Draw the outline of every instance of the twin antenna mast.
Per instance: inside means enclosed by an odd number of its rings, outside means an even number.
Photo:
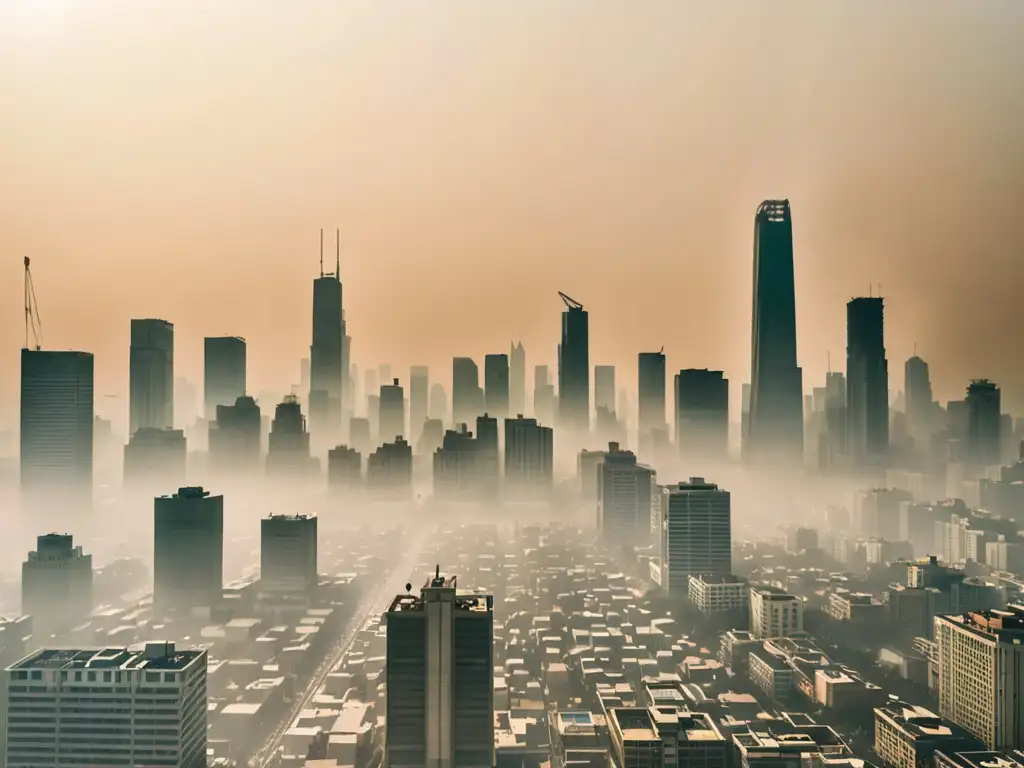
[[[336,230],[336,269],[333,276],[340,280],[340,228]],[[320,234],[320,277],[330,276],[330,272],[325,276],[324,267],[323,250],[324,242],[323,237],[324,233],[321,227]]]
[[[25,336],[24,349],[37,351],[41,350],[41,324],[30,267],[30,259],[27,255],[24,259],[24,302],[25,324]],[[32,344],[30,347],[30,336]]]

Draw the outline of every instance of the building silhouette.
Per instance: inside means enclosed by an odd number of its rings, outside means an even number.
[[[340,445],[328,451],[328,486],[333,492],[348,491],[362,487],[362,454],[354,448],[344,445]]]
[[[174,427],[174,402],[173,325],[165,320],[155,319],[131,319],[129,375],[129,436],[141,428],[170,429]]]
[[[20,456],[20,479],[22,490],[28,494],[48,494],[55,491],[68,491],[85,499],[91,498],[93,476],[94,424],[94,359],[92,353],[22,349],[21,357]]]
[[[275,477],[297,477],[315,475],[319,470],[319,461],[310,455],[310,435],[306,430],[306,421],[297,398],[293,395],[287,395],[282,402],[277,405],[269,436],[269,443],[266,463],[267,475]]]
[[[444,386],[440,383],[435,383],[430,387],[429,418],[436,419],[444,423],[448,420],[448,405],[446,392]]]
[[[511,343],[509,357],[510,403],[510,413],[526,413],[526,363],[524,344],[520,341]]]
[[[367,458],[367,486],[378,495],[402,498],[410,497],[412,490],[412,447],[404,438],[400,437],[393,442],[385,442]]]
[[[580,303],[559,292],[565,306],[561,316],[561,341],[558,348],[558,406],[560,425],[578,434],[588,434],[590,427],[590,400],[589,321],[587,312]]]
[[[675,377],[674,391],[676,443],[679,457],[687,462],[719,463],[728,459],[729,409],[729,385],[722,371],[713,371],[706,369],[683,369]]]
[[[28,553],[28,558],[22,565],[21,605],[23,614],[31,615],[34,635],[42,637],[71,628],[87,620],[93,609],[93,579],[92,556],[84,554],[81,546],[74,546],[72,535],[52,533],[38,537],[36,550]]]
[[[505,419],[504,456],[505,492],[512,498],[542,497],[551,491],[553,483],[553,432],[551,428],[543,426],[535,419],[520,415],[513,419]]]
[[[412,366],[410,370],[409,391],[409,441],[414,443],[419,440],[423,427],[424,422],[429,414],[429,395],[430,391],[429,370],[427,366]]]
[[[396,595],[385,614],[388,693],[386,700],[386,735],[384,765],[388,768],[463,766],[481,768],[494,765],[494,645],[493,596],[457,593],[457,577],[443,578],[438,567],[433,577],[428,579],[418,594]]]
[[[1002,420],[1000,388],[994,383],[984,378],[970,382],[965,400],[967,409],[967,457],[971,463],[981,466],[994,465],[1000,463],[1002,442],[1001,435]]]
[[[212,496],[201,487],[182,487],[175,495],[157,497],[154,502],[153,608],[157,615],[215,609],[221,604],[223,587],[223,558],[224,528],[223,495]]]
[[[205,337],[204,342],[204,411],[207,419],[215,419],[218,405],[233,406],[240,397],[246,396],[247,349],[245,339],[238,337]]]
[[[467,357],[455,357],[453,361],[452,390],[452,407],[454,424],[473,424],[477,415],[483,412],[483,391],[480,387],[478,366],[475,361]]]
[[[429,418],[424,421],[419,440],[416,446],[416,454],[423,456],[432,456],[435,451],[442,445],[445,431],[443,421],[438,418]]]
[[[595,411],[606,410],[614,415],[616,409],[615,402],[616,389],[615,382],[615,365],[595,365],[594,370],[594,401]]]
[[[646,543],[650,542],[652,495],[656,486],[656,473],[652,468],[638,463],[635,453],[621,449],[618,443],[612,442],[600,461],[596,462],[597,518],[598,529],[604,539],[617,545]]]
[[[905,390],[907,425],[908,432],[913,440],[918,451],[928,449],[932,432],[935,403],[933,395],[928,364],[915,354],[905,362]]]
[[[642,352],[638,354],[638,432],[640,451],[645,454],[651,452],[654,433],[666,427],[666,359],[662,351],[657,352]]]
[[[884,343],[883,302],[882,297],[861,297],[852,299],[847,305],[847,364],[846,397],[848,425],[847,436],[850,455],[855,462],[861,464],[874,464],[885,460],[889,444],[889,413],[887,363]]]
[[[325,273],[323,267],[323,233],[321,229],[321,245],[320,276],[313,281],[312,338],[310,350],[310,379],[309,404],[310,431],[314,433],[318,444],[331,446],[340,437],[344,383],[347,376],[343,363],[346,333],[343,311],[343,290],[340,278],[340,234],[335,272]]]
[[[381,441],[388,441],[407,434],[405,426],[405,407],[404,390],[398,379],[394,377],[391,384],[382,385],[380,389],[379,414],[379,437]]]
[[[749,419],[744,450],[746,457],[756,462],[780,460],[793,463],[803,461],[803,409],[802,372],[797,363],[793,240],[791,211],[789,200],[769,200],[760,205],[755,215],[751,379]]]
[[[477,500],[482,497],[482,467],[483,459],[480,441],[469,431],[465,424],[460,424],[458,430],[446,430],[442,440],[442,444],[433,454],[433,490],[436,498],[448,501],[460,501]]]
[[[316,515],[271,515],[261,520],[260,580],[259,591],[262,599],[272,599],[286,601],[308,602],[314,595],[318,582],[318,568],[317,549],[318,545],[317,520]]]
[[[251,396],[240,396],[231,405],[217,405],[214,421],[209,425],[208,444],[211,467],[217,476],[242,475],[251,477],[261,473],[262,441],[262,419],[260,407]]]
[[[544,423],[554,423],[557,412],[557,397],[555,387],[551,381],[549,367],[545,365],[537,365],[534,369],[534,417]]]
[[[187,472],[187,441],[183,430],[150,428],[144,427],[132,434],[128,444],[124,446],[123,483],[125,487],[154,493],[161,488],[185,486]]]
[[[834,469],[840,466],[847,451],[847,429],[848,425],[846,391],[846,377],[840,372],[827,372],[826,377],[822,429],[819,436],[818,457],[819,468],[825,470]]]
[[[731,573],[731,501],[729,492],[696,476],[688,481],[662,488],[661,511],[663,518],[661,547],[662,587],[671,593],[688,594],[690,575],[725,575]]]
[[[485,358],[484,379],[485,383],[484,396],[484,410],[498,418],[505,418],[509,415],[510,393],[510,373],[508,356],[504,354],[487,354]]]
[[[352,417],[349,422],[349,444],[356,450],[365,456],[369,454],[375,447],[372,432],[370,420],[364,417]]]

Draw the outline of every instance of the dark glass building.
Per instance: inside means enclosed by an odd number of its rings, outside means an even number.
[[[847,433],[848,449],[853,462],[860,464],[875,464],[884,461],[889,447],[889,416],[887,362],[884,343],[883,302],[882,297],[862,297],[852,299],[847,306]]]
[[[561,425],[580,434],[588,433],[590,426],[590,396],[589,323],[588,314],[582,304],[560,293],[565,305],[561,318],[561,342],[558,349],[558,403]]]

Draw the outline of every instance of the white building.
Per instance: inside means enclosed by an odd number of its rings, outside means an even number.
[[[663,517],[661,541],[662,587],[678,594],[689,594],[689,576],[701,574],[728,574],[732,572],[731,551],[731,498],[729,492],[701,478],[695,477],[688,482],[682,482],[663,488],[661,508]]]
[[[747,610],[750,587],[745,580],[731,575],[690,575],[689,580],[689,599],[702,613],[707,614],[737,610]]]
[[[760,639],[790,636],[803,630],[803,605],[800,599],[774,587],[763,585],[750,587],[750,630],[753,635]]]
[[[198,768],[206,767],[207,696],[206,691],[207,655],[205,650],[177,650],[173,643],[149,642],[143,649],[40,650],[4,670],[0,742],[4,746],[4,768],[43,768],[126,765],[167,766]]]

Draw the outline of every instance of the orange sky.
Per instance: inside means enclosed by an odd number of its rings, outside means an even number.
[[[940,397],[956,396],[971,375],[994,377],[1020,407],[1024,373],[1017,337],[1024,320],[1020,211],[1024,208],[1024,4],[1016,0],[903,0],[899,2],[620,0],[329,0],[218,2],[203,0],[5,0],[0,12],[0,427],[16,422],[23,254],[32,256],[46,347],[94,351],[99,395],[126,393],[129,318],[155,315],[175,323],[177,371],[200,382],[203,335],[238,334],[249,339],[250,389],[283,391],[295,381],[310,338],[310,305],[319,227],[344,229],[342,266],[355,363],[390,362],[404,378],[409,364],[428,363],[448,384],[452,356],[506,350],[511,338],[522,337],[530,364],[554,361],[562,289],[591,311],[592,363],[614,362],[632,385],[636,351],[666,346],[669,367],[723,367],[737,389],[748,376],[752,217],[762,198],[789,197],[794,207],[800,357],[807,387],[821,383],[829,350],[835,367],[844,366],[845,301],[879,283],[887,299],[887,341],[894,389],[914,344],[931,365]]]

